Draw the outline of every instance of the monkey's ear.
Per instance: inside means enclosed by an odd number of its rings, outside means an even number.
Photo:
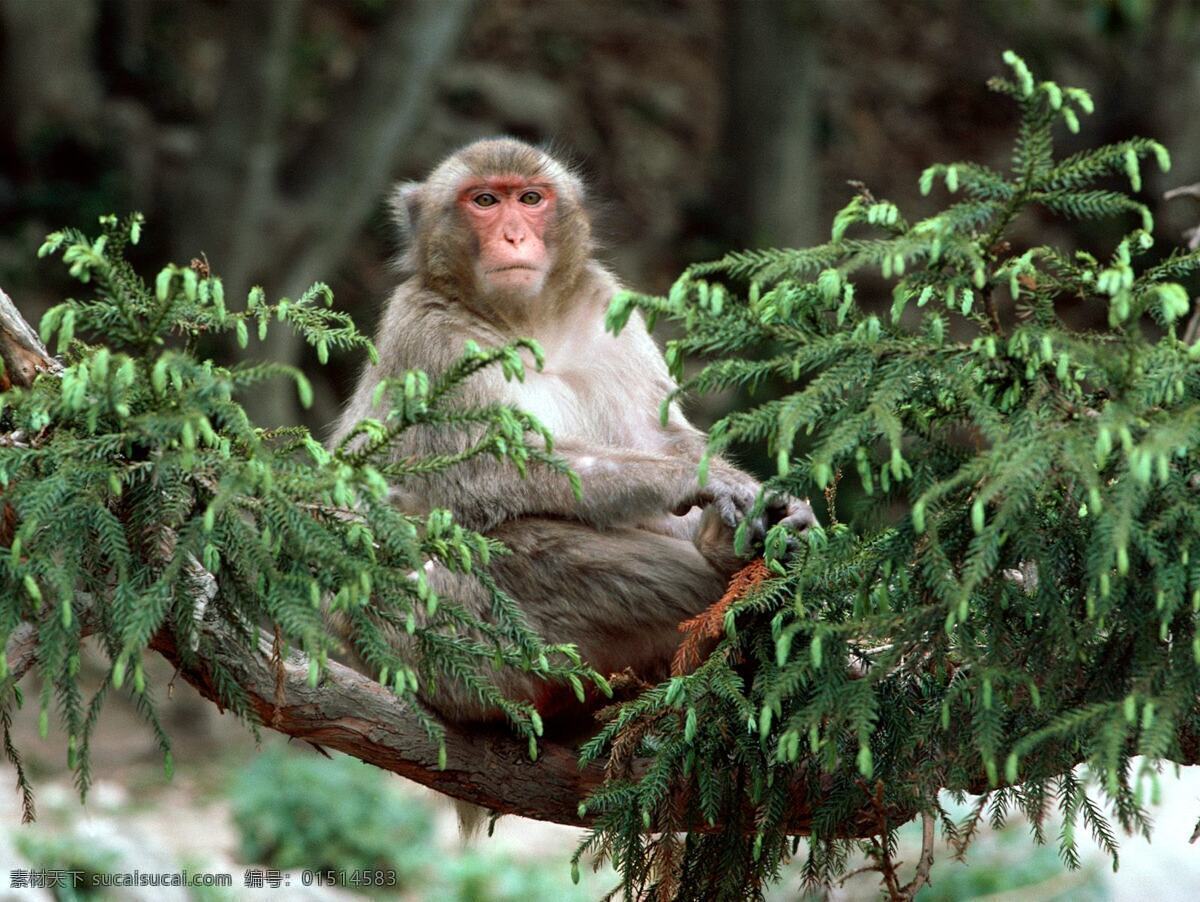
[[[390,206],[393,216],[405,238],[412,238],[419,227],[419,214],[423,196],[423,184],[418,182],[410,182],[397,185],[390,199]]]

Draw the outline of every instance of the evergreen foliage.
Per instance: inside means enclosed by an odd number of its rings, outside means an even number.
[[[1135,139],[1057,159],[1052,134],[1061,121],[1073,132],[1093,104],[1086,91],[1035,81],[1023,61],[1009,52],[1010,75],[989,84],[1019,106],[1020,123],[1009,173],[968,162],[933,165],[919,177],[923,195],[943,185],[952,203],[916,223],[864,189],[835,217],[830,241],[817,247],[737,253],[687,269],[665,298],[623,293],[610,306],[608,326],[619,331],[634,307],[681,326],[666,355],[685,392],[784,387],[719,421],[709,434],[711,454],[739,445],[766,448],[778,466],[767,488],[827,501],[823,528],[810,529],[793,555],[778,528],[766,540],[766,561],[774,574],[728,606],[717,650],[702,665],[623,706],[584,751],[588,761],[612,755],[612,779],[585,804],[599,822],[578,853],[599,850],[623,870],[626,898],[739,899],[757,895],[798,847],[783,829],[796,797],[814,806],[804,877],[818,885],[842,876],[857,842],[879,869],[892,896],[902,895],[890,858],[898,824],[919,813],[937,818],[946,837],[963,848],[983,817],[1001,823],[1011,811],[1024,812],[1040,842],[1053,812],[1065,819],[1057,840],[1063,859],[1077,863],[1076,830],[1085,828],[1117,859],[1117,844],[1105,811],[1084,792],[1090,778],[1122,828],[1144,832],[1147,792],[1156,797],[1162,761],[1193,760],[1200,728],[1200,543],[1200,348],[1181,342],[1181,320],[1192,308],[1183,280],[1200,269],[1200,253],[1174,253],[1149,265],[1137,265],[1152,246],[1150,211],[1112,185],[1118,176],[1140,191],[1143,162],[1169,167],[1167,151],[1153,140]],[[1018,215],[1038,208],[1068,219],[1132,219],[1133,228],[1109,254],[1010,245],[1007,236]],[[971,820],[955,824],[937,800],[941,791],[982,793]],[[1066,306],[1103,312],[1108,329],[1081,333],[1063,319]],[[621,764],[633,755],[653,756],[646,772],[626,778]],[[688,355],[707,355],[705,367],[683,379]],[[856,481],[862,491],[854,504],[836,503]],[[865,816],[876,836],[861,842],[857,826]]]
[[[144,221],[136,214],[121,221],[106,216],[95,240],[71,229],[49,235],[40,253],[59,254],[89,292],[50,309],[40,325],[44,341],[55,339],[66,368],[0,395],[4,435],[0,445],[0,500],[17,525],[8,548],[0,548],[0,636],[6,640],[23,620],[36,626],[41,734],[46,736],[53,708],[68,738],[69,764],[84,795],[90,786],[89,741],[109,690],[127,690],[159,739],[169,771],[170,750],[141,661],[152,636],[165,629],[189,660],[204,659],[226,707],[255,722],[243,692],[212,654],[205,619],[221,621],[248,655],[261,653],[259,626],[273,630],[279,642],[308,653],[314,685],[340,640],[325,614],[337,614],[358,656],[404,700],[448,674],[468,681],[481,697],[503,710],[534,751],[542,723],[531,706],[503,698],[485,675],[491,667],[519,667],[555,680],[604,682],[582,664],[572,646],[548,646],[529,630],[512,599],[494,589],[491,622],[478,621],[451,599],[439,599],[425,580],[425,563],[434,560],[454,571],[473,572],[505,549],[492,540],[462,528],[442,509],[417,519],[388,503],[390,488],[483,454],[563,471],[544,428],[531,416],[504,406],[470,410],[455,402],[456,387],[481,367],[501,366],[512,379],[524,375],[518,346],[467,349],[461,361],[439,380],[414,371],[379,388],[391,411],[384,420],[364,420],[340,447],[328,451],[303,428],[263,430],[250,423],[237,397],[267,378],[291,378],[306,405],[312,389],[298,369],[272,362],[221,366],[196,354],[200,339],[231,332],[242,347],[276,320],[297,330],[326,362],[330,347],[375,351],[344,314],[330,309],[331,291],[318,283],[298,299],[268,303],[256,287],[240,312],[227,308],[221,281],[198,260],[188,267],[168,266],[148,286],[122,256],[127,245],[139,241]],[[392,460],[395,439],[416,424],[469,431],[474,444],[460,455]],[[101,641],[111,666],[98,693],[86,700],[79,686],[80,646],[85,624]],[[0,716],[6,747],[32,817],[30,786],[8,729],[21,693],[11,674],[0,672]],[[416,667],[397,657],[397,637],[423,652]],[[413,704],[432,739],[441,737],[441,725]]]

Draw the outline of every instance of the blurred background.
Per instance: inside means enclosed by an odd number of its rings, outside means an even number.
[[[1168,176],[1148,175],[1143,199],[1154,211],[1164,249],[1200,218],[1193,200],[1161,201],[1165,188],[1200,182],[1200,4],[1187,0],[254,0],[0,0],[0,284],[34,323],[47,306],[80,289],[55,262],[34,257],[44,234],[65,224],[93,230],[100,213],[142,210],[150,225],[135,258],[151,273],[166,261],[206,256],[233,298],[258,283],[272,296],[294,295],[319,278],[368,331],[392,286],[396,237],[384,204],[394,181],[420,178],[447,153],[478,137],[507,134],[548,145],[577,166],[591,186],[605,259],[631,287],[663,292],[684,265],[734,248],[819,242],[857,179],[914,218],[941,201],[919,196],[916,176],[929,163],[969,158],[1004,167],[1016,118],[1012,106],[984,89],[1007,47],[1022,55],[1037,75],[1091,90],[1097,110],[1066,149],[1142,134],[1167,144],[1176,164]],[[405,898],[517,899],[597,898],[617,882],[607,871],[572,889],[566,862],[579,833],[507,819],[492,840],[461,854],[443,803],[393,777],[350,761],[324,762],[265,735],[261,746],[179,684],[169,702],[178,773],[167,781],[150,735],[113,703],[96,751],[101,790],[80,810],[54,740],[40,742],[31,722],[18,725],[44,794],[41,823],[0,834],[0,863],[16,867],[80,859],[94,870],[150,869],[152,862],[225,869],[240,883],[244,867],[387,866],[404,875]],[[1052,848],[1037,850],[1018,823],[986,837],[964,871],[938,870],[929,898],[1188,898],[1200,887],[1200,867],[1188,846],[1200,781],[1169,782],[1154,847],[1129,839],[1118,876],[1098,857],[1067,873]],[[349,390],[361,361],[335,357],[322,368],[311,351],[278,332],[247,353],[295,362],[314,380],[317,403],[301,412],[288,385],[257,393],[248,403],[259,422],[326,428]],[[1019,225],[1039,241],[1084,242],[1109,253],[1114,230],[1066,231],[1047,219]],[[703,423],[737,399],[699,399],[696,416]],[[869,876],[836,891],[841,898],[874,897]],[[796,897],[795,875],[780,886],[780,898]],[[2,795],[4,814],[17,812],[16,798]]]

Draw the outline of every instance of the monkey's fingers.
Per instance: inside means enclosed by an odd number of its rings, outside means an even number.
[[[747,529],[748,544],[755,554],[760,554],[769,526],[767,518],[763,516],[746,519]]]
[[[779,494],[769,498],[766,507],[768,529],[783,525],[788,531],[786,542],[786,556],[789,557],[798,552],[803,544],[800,535],[818,523],[810,504],[805,500],[801,500],[785,494]]]
[[[781,494],[769,498],[767,506],[767,514],[770,526],[781,525],[802,532],[809,528],[818,524],[816,517],[808,501]]]
[[[698,490],[687,495],[671,509],[671,513],[676,516],[685,516],[695,507],[703,508],[717,502],[717,495],[709,488]]]
[[[724,522],[732,528],[736,528],[740,523],[749,518],[756,501],[757,489],[748,485],[733,485],[722,485],[716,493],[715,505]]]

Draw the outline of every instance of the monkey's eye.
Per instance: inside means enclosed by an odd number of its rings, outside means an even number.
[[[523,204],[530,205],[537,205],[542,199],[542,195],[536,191],[531,190],[525,192],[519,197],[519,201]]]
[[[477,206],[484,207],[489,207],[498,203],[498,199],[495,195],[488,193],[481,193],[474,198],[473,201]]]

